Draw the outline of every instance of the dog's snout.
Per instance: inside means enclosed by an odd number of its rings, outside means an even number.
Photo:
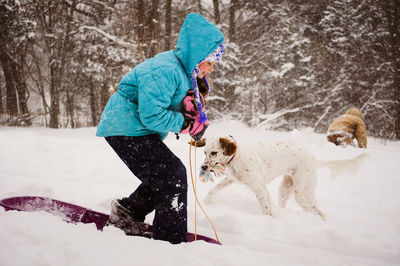
[[[208,169],[208,166],[206,165],[202,165],[201,168],[204,172],[205,171]]]

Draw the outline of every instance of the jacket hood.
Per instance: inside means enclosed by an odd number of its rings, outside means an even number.
[[[188,14],[181,29],[178,37],[177,46],[175,53],[182,63],[188,76],[190,76],[193,70],[198,63],[212,53],[224,40],[224,36],[220,30],[213,24],[209,22],[201,15],[191,13],[193,14]]]

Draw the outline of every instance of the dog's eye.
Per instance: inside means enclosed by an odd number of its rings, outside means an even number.
[[[212,152],[211,153],[212,157],[213,156],[217,155],[218,152],[214,151]]]

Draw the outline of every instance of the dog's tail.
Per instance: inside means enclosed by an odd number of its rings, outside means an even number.
[[[363,153],[359,155],[352,159],[342,160],[330,160],[332,161],[326,160],[318,160],[317,163],[317,167],[320,168],[327,167],[330,169],[332,178],[336,178],[343,175],[355,175],[358,171],[360,167],[360,166],[365,160],[370,158],[370,155],[367,153]]]

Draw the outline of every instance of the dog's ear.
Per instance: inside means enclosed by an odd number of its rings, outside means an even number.
[[[223,153],[224,155],[229,156],[233,155],[236,152],[237,146],[235,143],[226,138],[219,138],[219,142],[224,152]]]
[[[206,144],[206,140],[207,139],[204,138],[200,139],[200,140],[196,142],[196,141],[192,139],[189,143],[191,145],[197,147],[204,147]]]

